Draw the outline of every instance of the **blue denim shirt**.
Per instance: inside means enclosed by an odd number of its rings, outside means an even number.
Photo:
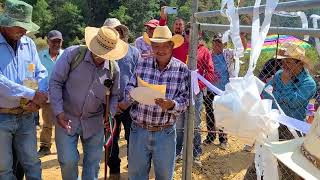
[[[300,120],[304,121],[306,117],[307,106],[311,98],[315,95],[316,89],[316,83],[310,75],[305,69],[294,79],[285,84],[282,82],[281,77],[283,70],[279,70],[275,75],[274,78],[267,83],[266,86],[271,85],[273,88],[273,94],[279,105],[286,115]],[[263,98],[268,99],[273,99],[270,95],[264,91],[262,93]],[[273,103],[273,108],[276,109],[276,105],[277,104]]]
[[[223,54],[218,54],[220,55],[213,55],[212,59],[213,61],[215,72],[215,74],[217,78],[217,82],[213,83],[213,85],[214,85],[220,89],[224,91],[225,90],[225,86],[229,81],[229,76],[228,67],[224,57]],[[210,91],[209,87],[208,90]]]
[[[106,102],[105,96],[106,94],[106,88],[104,85],[104,81],[112,76],[109,67],[109,61],[105,61],[104,65],[98,67],[94,64],[91,53],[88,49],[83,60],[75,69],[70,70],[70,64],[79,52],[79,46],[72,46],[67,48],[55,65],[49,81],[50,88],[49,90],[51,107],[55,116],[63,112],[65,113],[65,117],[72,121],[71,124],[71,134],[75,134],[80,125],[85,139],[97,133],[100,129],[104,127],[103,124],[104,105]],[[113,78],[114,83],[111,90],[110,105],[110,112],[114,115],[116,112],[118,103],[119,83],[119,66],[115,63]]]
[[[58,56],[57,56],[56,60],[52,60],[50,55],[49,53],[49,49],[46,49],[39,52],[39,54],[40,60],[43,65],[44,65],[48,72],[48,77],[46,78],[48,82],[49,80],[50,79],[53,68],[56,62],[62,54],[64,50],[60,49],[59,52]]]
[[[127,53],[125,57],[117,61],[115,62],[117,62],[120,69],[121,76],[120,77],[120,85],[119,98],[119,102],[120,102],[125,99],[124,98],[125,88],[129,82],[131,77],[134,73],[137,63],[140,57],[140,54],[137,48],[131,45],[129,45],[128,53]]]
[[[0,108],[9,108],[18,107],[20,104],[20,99],[25,98],[29,100],[33,99],[35,92],[36,91],[22,85],[23,81],[26,77],[27,73],[27,68],[30,63],[35,64],[35,77],[38,81],[38,87],[40,91],[47,91],[48,83],[46,82],[47,72],[44,66],[40,62],[36,47],[33,41],[28,36],[23,36],[17,43],[17,48],[16,53],[13,49],[7,42],[0,32]]]

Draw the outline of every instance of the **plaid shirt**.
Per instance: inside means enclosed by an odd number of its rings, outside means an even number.
[[[163,111],[160,106],[156,105],[145,105],[137,103],[138,104],[134,103],[131,109],[131,116],[134,122],[138,124],[150,125],[155,126],[172,125],[176,122],[177,118],[180,114],[186,110],[189,102],[189,78],[190,74],[188,69],[186,65],[177,59],[172,57],[169,63],[166,68],[162,71],[159,70],[155,58],[149,58],[142,61],[140,60],[137,65],[135,74],[131,79],[125,90],[125,95],[126,101],[130,101],[130,97],[129,93],[133,88],[137,87],[137,77],[139,77],[143,80],[149,83],[154,84],[166,85],[166,98],[174,101],[175,107],[171,110]]]

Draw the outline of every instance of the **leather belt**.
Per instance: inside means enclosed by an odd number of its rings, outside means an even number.
[[[0,113],[3,114],[12,114],[14,115],[25,114],[27,113],[24,109],[20,107],[15,107],[17,108],[0,108]]]
[[[143,124],[133,123],[136,125],[141,128],[147,129],[147,130],[151,132],[155,132],[163,130],[173,126],[174,125],[170,125],[170,124],[158,126],[159,125],[154,126],[156,125],[151,125]]]

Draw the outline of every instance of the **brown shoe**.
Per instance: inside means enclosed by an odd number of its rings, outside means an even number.
[[[109,179],[110,180],[120,180],[120,174],[110,174]]]

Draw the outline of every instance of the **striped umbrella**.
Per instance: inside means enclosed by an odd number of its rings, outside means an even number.
[[[273,34],[275,35],[270,35],[266,38],[262,48],[262,51],[275,51],[273,50],[277,49],[277,40],[279,44],[280,45],[286,42],[291,42],[295,44],[297,44],[302,47],[306,49],[309,48],[313,47],[308,43],[293,36],[287,35],[279,35],[279,38],[277,34]],[[251,51],[251,43],[248,43],[247,50],[247,51]]]

